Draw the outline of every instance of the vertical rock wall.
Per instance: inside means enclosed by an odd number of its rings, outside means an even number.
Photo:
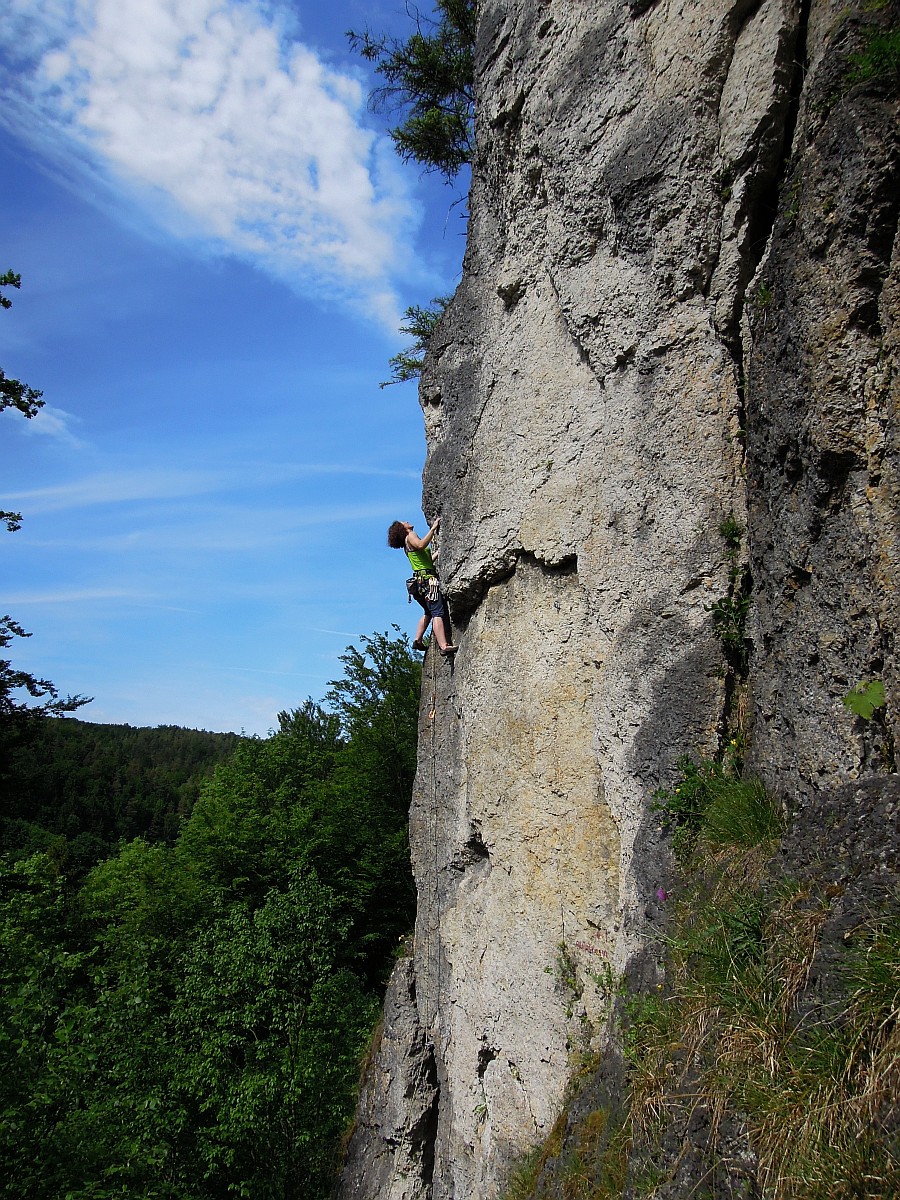
[[[812,5],[806,37],[806,74],[792,156],[786,166],[770,243],[750,288],[744,322],[747,387],[747,473],[755,602],[752,615],[754,711],[753,764],[775,791],[797,805],[810,793],[896,769],[895,747],[900,738],[896,652],[900,550],[900,467],[898,439],[900,376],[898,369],[900,161],[897,72],[867,86],[850,83],[877,29],[891,29],[900,38],[900,4]],[[854,719],[841,702],[849,687],[872,678],[884,681],[889,702],[872,723]]]
[[[397,969],[388,1004],[405,1012],[406,1040],[387,1039],[369,1078],[340,1196],[482,1200],[495,1196],[510,1159],[550,1131],[578,1047],[604,1039],[606,970],[654,970],[640,958],[667,866],[648,804],[682,752],[715,753],[730,722],[749,728],[754,766],[790,807],[811,790],[894,769],[890,731],[898,710],[892,644],[897,622],[897,110],[890,87],[852,88],[847,79],[872,22],[897,28],[897,4],[840,6],[819,0],[482,0],[478,49],[478,143],[464,279],[433,341],[420,392],[428,437],[424,511],[442,516],[440,561],[461,649],[454,665],[427,655],[411,840],[420,899],[413,960]],[[741,714],[709,609],[723,597],[738,601],[752,580],[750,704]],[[852,718],[839,699],[853,682],[877,676],[887,684],[889,705],[877,729]],[[719,527],[730,516],[745,530],[738,575]],[[400,1129],[429,1130],[427,1151]]]

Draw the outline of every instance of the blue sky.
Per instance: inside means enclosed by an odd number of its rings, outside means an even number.
[[[11,410],[0,415],[0,508],[23,511],[23,529],[1,537],[0,606],[34,635],[15,646],[15,664],[95,700],[78,714],[87,720],[267,733],[281,710],[321,696],[342,670],[338,655],[362,634],[416,624],[404,594],[405,560],[385,547],[385,526],[396,516],[422,524],[420,480],[425,445],[414,383],[379,389],[390,356],[405,343],[396,328],[404,307],[452,291],[459,277],[465,229],[458,192],[398,161],[384,130],[389,119],[367,111],[371,74],[345,43],[347,27],[408,31],[403,4],[179,0],[13,0],[0,19],[0,266],[23,276],[11,309],[0,312],[0,366],[44,392],[45,408],[30,422]]]

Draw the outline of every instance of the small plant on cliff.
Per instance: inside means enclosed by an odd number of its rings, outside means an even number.
[[[849,83],[854,84],[871,81],[889,85],[894,92],[900,87],[900,29],[887,30],[871,28],[866,31],[866,42],[864,48],[850,58],[851,68],[847,77]]]
[[[673,850],[679,862],[690,853],[703,822],[704,813],[709,802],[714,779],[722,777],[722,764],[706,761],[697,766],[690,756],[684,755],[677,760],[676,766],[681,775],[680,779],[672,788],[660,788],[653,795],[651,810],[661,814],[664,827],[673,832]]]
[[[729,554],[736,554],[740,547],[744,532],[744,528],[736,519],[733,513],[729,513],[719,524],[719,533],[724,542]]]
[[[712,614],[714,630],[719,640],[738,651],[742,652],[745,634],[746,618],[750,603],[750,596],[724,596],[706,609]]]
[[[856,716],[866,721],[870,721],[876,710],[884,707],[886,702],[885,688],[883,682],[879,680],[859,682],[843,697],[842,701],[845,707]]]
[[[742,540],[744,535],[744,527],[738,522],[733,513],[729,513],[719,524],[719,533],[724,543],[729,566],[729,585],[733,589],[739,578],[740,573],[739,558]]]
[[[785,200],[784,214],[785,220],[789,223],[794,221],[799,214],[802,194],[802,179],[798,178],[793,182],[788,191]]]
[[[727,664],[733,673],[742,678],[746,673],[749,660],[749,648],[746,637],[746,620],[750,605],[751,576],[748,567],[740,565],[739,556],[745,530],[732,512],[720,521],[718,532],[724,543],[728,564],[728,592],[706,608],[711,615],[715,635],[722,644]]]
[[[884,683],[878,679],[868,681],[859,681],[842,699],[843,704],[851,713],[869,726],[875,752],[889,771],[897,772],[897,757],[893,733],[887,718],[886,706],[887,700]]]
[[[717,188],[719,196],[723,201],[729,200],[733,193],[733,189],[736,172],[734,165],[729,163],[723,166],[714,177],[714,182]]]
[[[566,1014],[568,1019],[572,1017],[575,1005],[583,994],[583,985],[578,976],[578,968],[571,951],[564,942],[559,942],[557,949],[557,955],[554,967],[546,967],[544,972],[555,975],[558,987],[568,994],[567,1010]]]
[[[755,290],[748,298],[748,312],[753,328],[761,330],[765,328],[768,309],[774,297],[774,293],[771,287],[763,280],[758,285]]]
[[[379,384],[382,389],[393,384],[406,382],[420,377],[424,363],[424,358],[429,342],[450,299],[449,295],[434,298],[429,306],[410,306],[405,311],[405,321],[400,328],[402,333],[415,337],[412,346],[392,357],[389,362],[392,374],[392,378]]]
[[[698,765],[688,756],[681,756],[676,764],[682,778],[672,787],[659,789],[653,795],[652,809],[662,815],[664,825],[673,831],[673,850],[680,863],[687,864],[702,830],[707,839],[735,846],[752,847],[779,835],[781,828],[781,819],[761,783],[754,779],[742,779],[727,766],[713,760],[701,760]]]

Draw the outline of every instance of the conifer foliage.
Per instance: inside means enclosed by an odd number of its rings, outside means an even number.
[[[32,418],[43,405],[42,392],[17,379],[8,377],[3,370],[0,370],[0,411],[10,408],[15,408],[27,418]],[[0,275],[0,307],[7,309],[12,306],[12,302],[8,296],[1,289],[9,287],[19,289],[21,285],[21,276],[12,270],[8,270]]]
[[[348,31],[351,46],[375,66],[384,83],[372,96],[373,105],[405,110],[405,119],[390,131],[397,152],[403,161],[414,161],[452,181],[463,166],[471,162],[474,151],[473,113],[474,109],[474,54],[477,13],[477,0],[435,0],[436,19],[428,19],[416,13],[416,30],[405,40]]]

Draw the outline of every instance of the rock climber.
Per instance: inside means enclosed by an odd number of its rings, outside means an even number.
[[[434,635],[441,654],[446,657],[455,654],[458,648],[448,642],[446,623],[446,604],[440,588],[430,546],[440,522],[439,516],[422,539],[417,535],[412,524],[408,522],[394,521],[389,528],[387,537],[388,543],[392,548],[403,548],[414,572],[414,578],[408,581],[407,586],[410,597],[415,598],[424,611],[420,619],[412,645],[414,649],[421,651],[426,649],[423,639],[429,624],[433,622]]]

